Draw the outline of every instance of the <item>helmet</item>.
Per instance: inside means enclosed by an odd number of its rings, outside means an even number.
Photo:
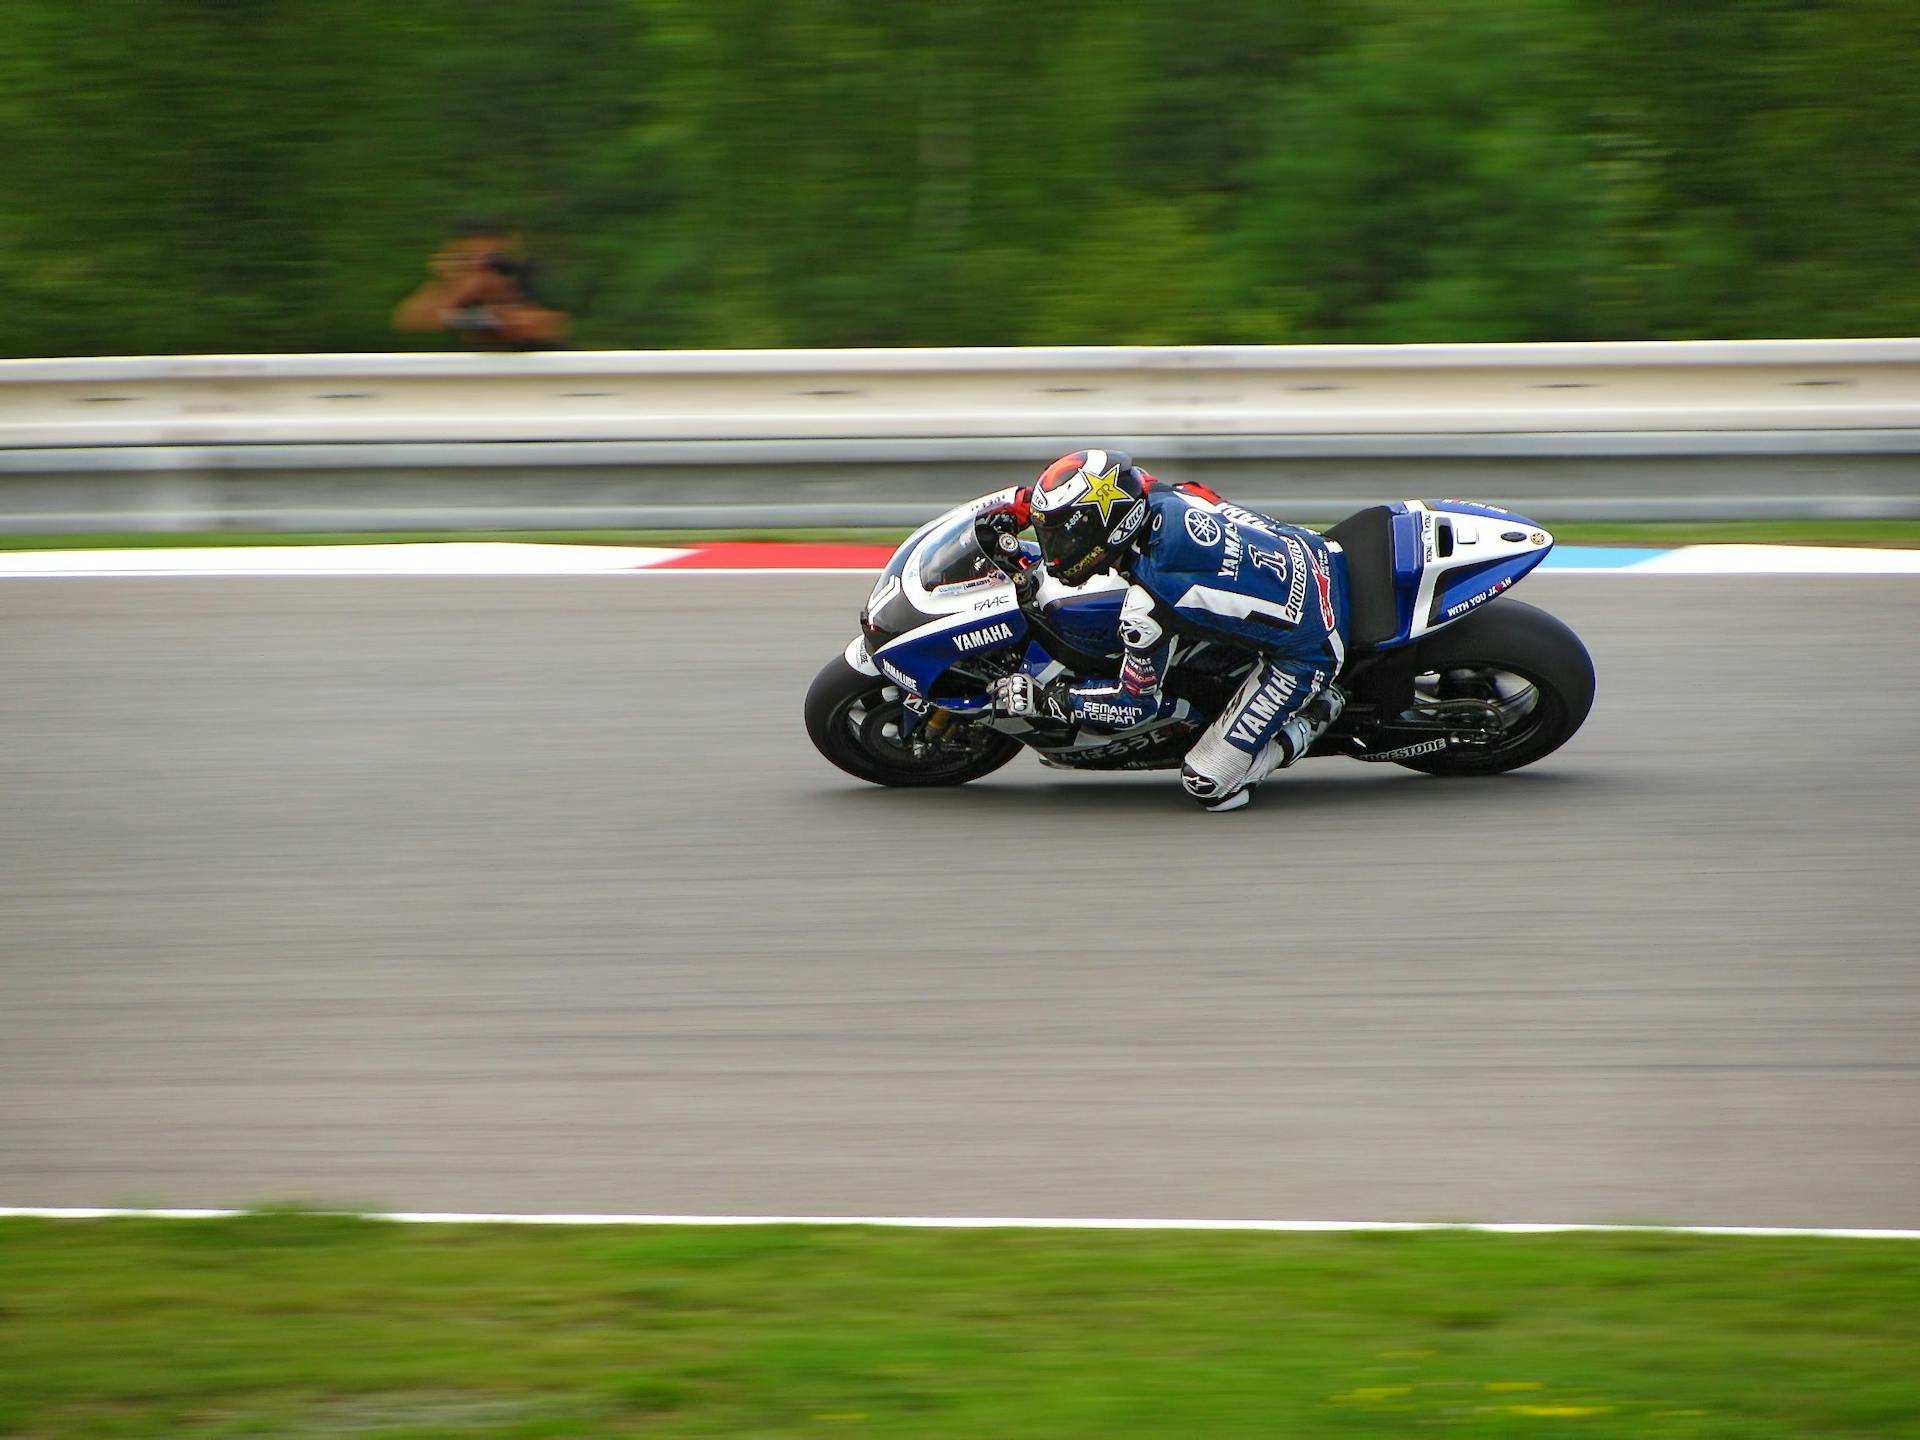
[[[1147,512],[1145,476],[1124,452],[1090,449],[1069,454],[1051,464],[1039,477],[1031,492],[1032,519],[1046,567],[1063,583],[1078,584],[1113,565],[1130,547],[1142,531]]]

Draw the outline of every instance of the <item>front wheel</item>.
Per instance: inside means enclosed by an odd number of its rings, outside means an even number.
[[[825,758],[847,773],[875,784],[904,787],[949,786],[968,783],[1004,766],[1021,750],[1018,742],[983,725],[958,722],[918,752],[900,737],[906,694],[884,677],[868,675],[837,656],[821,670],[807,693],[804,709],[806,726],[814,745]]]
[[[1435,753],[1395,761],[1409,769],[1441,776],[1489,775],[1521,768],[1554,752],[1577,732],[1594,703],[1595,679],[1590,655],[1576,633],[1552,615],[1517,600],[1502,599],[1420,642],[1416,652],[1420,671],[1414,678],[1414,714],[1432,714],[1456,700],[1494,707],[1501,719],[1499,734],[1484,744],[1455,745]]]

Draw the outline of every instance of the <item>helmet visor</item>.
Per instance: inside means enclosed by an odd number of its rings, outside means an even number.
[[[1036,518],[1036,534],[1048,570],[1064,583],[1077,583],[1094,573],[1107,560],[1106,529],[1095,510],[1083,507],[1074,507],[1059,514]]]

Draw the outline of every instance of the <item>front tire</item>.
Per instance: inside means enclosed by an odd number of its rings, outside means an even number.
[[[1592,708],[1596,681],[1590,657],[1579,636],[1554,616],[1518,600],[1502,599],[1420,642],[1417,647],[1416,704],[1422,699],[1472,698],[1496,704],[1510,721],[1500,737],[1488,746],[1455,745],[1444,751],[1394,762],[1410,769],[1438,776],[1490,775],[1517,769],[1553,753],[1576,733]]]
[[[898,787],[957,786],[982,777],[1010,762],[1022,747],[1017,741],[981,725],[967,725],[959,738],[922,758],[897,739],[899,719],[904,712],[904,692],[883,676],[868,675],[837,656],[821,670],[807,693],[804,709],[807,732],[820,753],[838,768],[869,783]]]

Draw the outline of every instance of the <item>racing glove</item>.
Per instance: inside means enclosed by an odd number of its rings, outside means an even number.
[[[976,537],[993,564],[1016,582],[1027,570],[1019,535],[1026,521],[1021,514],[1010,508],[988,512],[975,520]]]
[[[1019,673],[990,681],[989,689],[995,714],[1011,718],[1038,718],[1067,723],[1071,717],[1068,699],[1068,686],[1062,682],[1045,685],[1039,684],[1031,675]]]

